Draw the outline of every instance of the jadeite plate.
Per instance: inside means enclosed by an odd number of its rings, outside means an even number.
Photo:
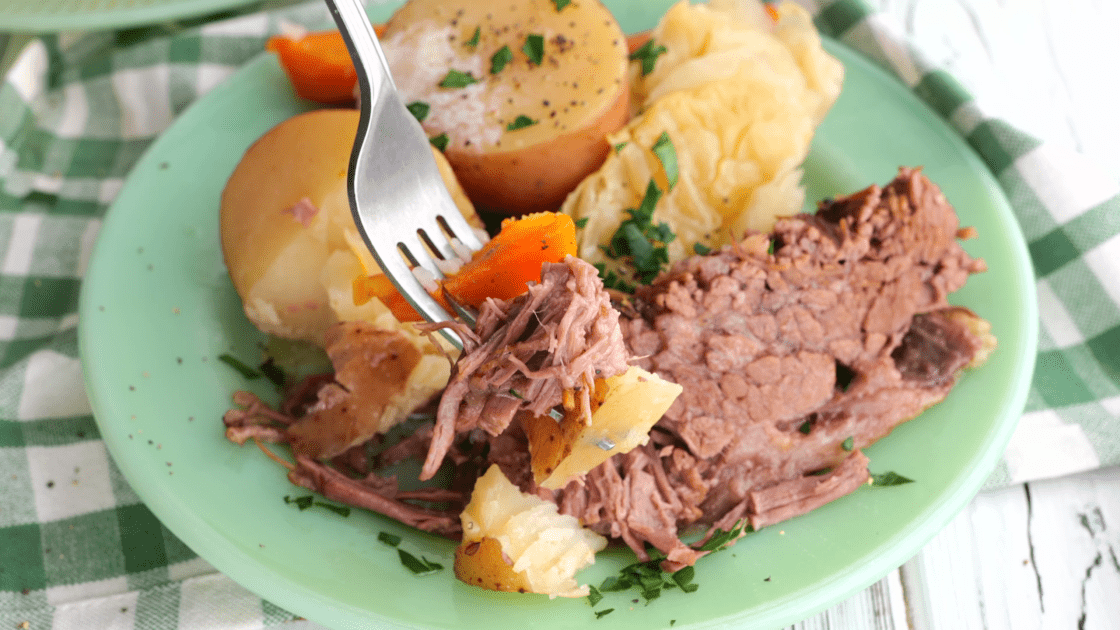
[[[263,0],[0,0],[0,30],[11,31],[43,32],[71,30],[118,29],[194,17],[261,2]]]
[[[897,471],[916,482],[893,488],[865,488],[809,514],[766,529],[698,563],[696,593],[671,591],[649,604],[632,602],[634,592],[609,594],[595,609],[616,608],[598,621],[586,599],[569,600],[495,593],[461,585],[451,574],[453,543],[403,527],[378,515],[356,511],[346,519],[325,510],[299,511],[282,497],[304,493],[287,482],[283,470],[252,446],[240,448],[224,440],[220,418],[235,390],[249,387],[268,394],[259,381],[246,382],[217,356],[257,357],[262,336],[247,322],[223,266],[218,237],[219,192],[246,147],[275,123],[313,106],[295,98],[273,58],[264,55],[193,106],[151,148],[135,168],[106,219],[90,265],[81,301],[80,339],[90,398],[106,444],[128,481],[160,520],[205,560],[262,597],[330,628],[577,629],[593,623],[599,628],[773,628],[800,620],[861,590],[910,558],[972,498],[1001,455],[1023,406],[1036,350],[1036,302],[1027,250],[1007,202],[980,159],[935,114],[889,76],[840,44],[827,43],[848,69],[844,92],[818,133],[805,175],[812,200],[890,181],[899,165],[921,165],[957,207],[963,224],[975,226],[981,235],[964,246],[990,266],[953,297],[990,321],[1001,345],[986,366],[966,375],[946,400],[867,450],[874,472]],[[396,551],[375,540],[381,530],[404,536],[403,548],[445,564],[446,571],[418,578],[400,564]],[[664,7],[636,1],[612,4],[628,32],[650,28]],[[633,559],[627,550],[605,553],[579,577],[594,585]]]

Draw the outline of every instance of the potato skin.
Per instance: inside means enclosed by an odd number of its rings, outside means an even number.
[[[357,308],[353,303],[349,288],[357,275],[378,273],[376,264],[359,235],[351,213],[346,186],[348,166],[359,118],[357,109],[323,109],[296,115],[276,125],[249,147],[229,178],[221,196],[220,215],[221,246],[226,266],[250,321],[262,331],[285,338],[306,340],[322,345],[326,329],[341,320],[378,321],[383,327],[396,328],[395,320],[382,321],[387,310],[377,300]],[[481,229],[481,222],[443,155],[433,149],[434,157],[453,200],[469,223]],[[310,216],[292,211],[300,203],[317,211]],[[347,295],[337,295],[340,286]]]
[[[524,593],[529,591],[530,585],[524,573],[514,571],[512,561],[503,553],[500,542],[496,538],[485,537],[479,540],[465,543],[456,548],[454,559],[454,572],[457,579],[469,585],[491,590]]]
[[[467,194],[477,205],[497,213],[514,214],[556,210],[585,177],[596,171],[603,163],[610,151],[606,136],[621,128],[629,119],[629,86],[624,81],[614,103],[591,125],[531,147],[509,151],[478,153],[448,148],[446,154]]]

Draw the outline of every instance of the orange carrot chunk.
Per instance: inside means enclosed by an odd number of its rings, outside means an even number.
[[[386,306],[399,322],[417,322],[423,319],[403,296],[398,292],[390,279],[382,273],[370,276],[358,276],[353,282],[353,298],[355,305],[361,306],[376,297]]]
[[[281,36],[274,36],[267,41],[266,49],[277,54],[281,65],[298,95],[307,99],[326,104],[347,103],[353,101],[357,75],[344,41],[337,30],[309,33],[297,39]],[[375,29],[379,36],[384,29],[383,25],[377,25]]]
[[[474,253],[471,259],[455,274],[445,279],[442,286],[447,293],[460,303],[477,307],[488,297],[507,300],[526,292],[528,283],[539,281],[543,262],[561,262],[565,257],[576,253],[575,224],[569,215],[550,212],[540,212],[517,218],[507,218],[502,222],[501,231],[482,248]]]
[[[542,265],[546,262],[559,262],[576,252],[575,226],[571,217],[560,213],[542,212],[519,218],[508,218],[503,221],[500,233],[479,250],[455,273],[442,281],[440,289],[434,297],[442,303],[444,291],[461,304],[477,307],[488,297],[507,300],[527,292],[528,283],[539,281]],[[421,321],[421,317],[398,292],[390,280],[383,273],[370,276],[360,276],[353,281],[353,298],[356,305],[361,305],[375,297],[381,300],[400,322]]]

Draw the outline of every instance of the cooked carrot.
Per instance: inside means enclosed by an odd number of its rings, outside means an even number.
[[[463,265],[459,272],[445,279],[442,284],[445,291],[460,302],[477,308],[487,297],[510,299],[525,292],[529,282],[539,281],[542,264],[546,262],[560,262],[568,255],[576,255],[575,224],[569,215],[549,212],[541,212],[518,218],[507,218],[502,223],[501,232],[473,255],[471,260]]]
[[[571,217],[558,213],[544,212],[504,220],[499,234],[472,255],[472,259],[464,264],[457,273],[443,280],[439,292],[434,297],[443,302],[443,291],[462,304],[477,307],[488,297],[511,299],[527,291],[528,283],[540,280],[541,265],[546,262],[560,262],[568,255],[576,255],[575,225]],[[391,281],[383,273],[371,276],[360,276],[353,281],[353,298],[356,305],[361,305],[375,297],[381,300],[400,322],[420,321],[421,317],[397,291]]]
[[[399,322],[412,322],[421,321],[422,318],[405,298],[399,294],[391,280],[383,274],[377,274],[372,276],[358,276],[353,282],[353,298],[355,305],[363,305],[373,298],[378,298],[390,311]]]
[[[298,95],[317,102],[331,104],[346,103],[354,100],[354,89],[357,79],[356,72],[345,44],[338,30],[309,33],[297,39],[281,36],[274,36],[268,40],[265,49],[276,53],[283,68]],[[384,26],[375,26],[375,32],[382,33]]]

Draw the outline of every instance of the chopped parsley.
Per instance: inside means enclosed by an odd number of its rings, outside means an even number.
[[[799,430],[802,434],[807,435],[811,434],[812,426],[812,422],[808,420],[800,425]]]
[[[261,374],[243,362],[229,354],[222,354],[217,358],[237,371],[248,380],[252,380],[260,378]]]
[[[679,169],[676,151],[674,146],[666,131],[663,132],[651,148],[652,151],[657,157],[661,163],[665,172],[670,191],[677,182],[679,178]]]
[[[497,74],[502,71],[507,64],[513,60],[513,54],[511,50],[508,46],[504,46],[493,54],[490,60],[491,64],[490,69],[490,74]]]
[[[392,547],[397,547],[401,541],[401,537],[396,535],[385,532],[379,532],[378,537],[378,541]]]
[[[614,608],[610,608],[608,609],[604,609],[599,611],[595,611],[596,620],[604,616],[614,611]]]
[[[481,29],[479,25],[475,30],[470,38],[464,42],[464,46],[471,47],[476,47],[479,42]]]
[[[667,224],[662,222],[655,225],[652,221],[652,214],[662,193],[654,181],[650,180],[640,206],[636,209],[628,209],[629,218],[623,221],[607,246],[603,248],[605,255],[615,259],[626,259],[633,263],[635,271],[635,279],[642,284],[649,284],[669,261],[667,247],[676,237]]]
[[[443,569],[443,565],[429,560],[423,556],[419,558],[403,550],[398,548],[398,552],[401,564],[417,575],[428,575],[439,571]]]
[[[696,571],[693,566],[685,567],[674,573],[669,573],[661,569],[660,565],[665,557],[658,552],[653,552],[650,560],[637,562],[622,568],[617,576],[608,576],[597,589],[597,593],[623,591],[633,588],[637,589],[640,595],[648,602],[660,597],[663,590],[677,588],[686,593],[695,592],[700,586],[692,582]]]
[[[513,131],[532,126],[540,122],[523,115],[518,115],[513,122],[509,123],[506,128],[507,131]]]
[[[552,0],[558,12],[570,4],[570,0]]]
[[[775,255],[776,249],[776,244],[774,238],[772,237],[769,242],[767,254],[771,256]]]
[[[657,45],[652,38],[628,56],[631,61],[641,61],[642,76],[646,76],[652,72],[655,66],[657,58],[668,50],[663,46]]]
[[[589,585],[589,593],[587,596],[591,606],[593,607],[603,599],[603,596],[597,588],[593,585]]]
[[[613,149],[614,149],[615,153],[618,153],[629,143],[624,141],[614,145]]]
[[[419,121],[422,122],[428,115],[430,111],[430,105],[421,101],[415,101],[406,105],[407,110]]]
[[[841,443],[841,447],[844,451],[849,452],[853,451],[854,445],[854,436],[850,436]]]
[[[584,217],[575,220],[574,223],[576,228],[579,229],[585,228],[589,221],[589,217]]]
[[[612,270],[608,271],[603,263],[597,263],[593,265],[597,270],[603,282],[604,288],[617,290],[628,293],[633,293],[636,287],[621,277]]]
[[[702,243],[697,242],[693,246],[693,250],[695,254],[700,255],[707,255],[712,251],[710,247],[707,246]]]
[[[447,75],[438,83],[439,87],[448,88],[461,88],[479,82],[470,72],[464,72],[452,69],[448,71]]]
[[[284,498],[284,502],[288,504],[295,504],[300,511],[305,511],[313,506],[323,508],[331,511],[343,517],[347,517],[350,515],[351,507],[336,505],[316,500],[310,495],[293,498],[287,495]]]
[[[907,478],[892,471],[884,473],[876,474],[872,473],[869,485],[877,487],[886,487],[902,485],[912,483],[912,479]]]
[[[715,552],[723,549],[736,540],[746,534],[754,532],[753,526],[742,519],[735,524],[731,531],[725,531],[717,528],[710,538],[699,549],[703,551],[708,551]]]
[[[435,147],[441,151],[445,151],[449,143],[449,139],[446,133],[442,133],[429,139],[430,143]]]
[[[617,575],[607,577],[598,587],[590,584],[588,598],[592,607],[598,604],[604,598],[603,593],[626,591],[633,588],[637,590],[647,603],[660,597],[664,590],[679,589],[685,593],[695,592],[700,586],[694,582],[695,574],[695,566],[686,566],[675,572],[664,571],[660,566],[666,556],[657,549],[648,549],[650,560],[634,562],[620,569]],[[742,518],[735,525],[729,533],[717,528],[702,547],[693,547],[700,551],[716,552],[725,548],[742,536],[755,530]]]
[[[526,55],[531,63],[538,66],[542,63],[544,54],[544,37],[539,34],[531,34],[526,37],[525,43],[521,49]]]
[[[277,365],[272,357],[268,357],[259,367],[260,372],[271,382],[277,387],[283,387],[287,379],[286,375],[283,370]]]

